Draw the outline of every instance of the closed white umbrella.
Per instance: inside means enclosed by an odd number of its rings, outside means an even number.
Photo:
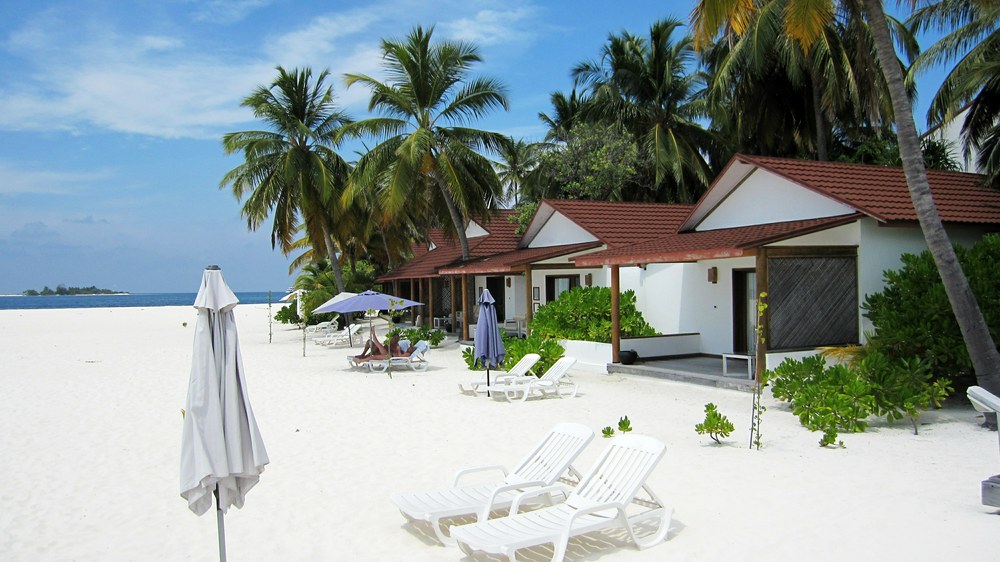
[[[255,485],[269,460],[249,402],[233,309],[239,301],[226,284],[218,267],[210,265],[204,272],[202,282],[194,305],[198,312],[193,349],[192,362],[183,427],[180,472],[180,493],[195,514],[202,515],[210,508],[213,494],[216,500],[221,560],[226,559],[223,515],[230,506],[242,507],[247,492]]]

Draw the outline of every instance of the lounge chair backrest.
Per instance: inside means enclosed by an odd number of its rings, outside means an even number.
[[[558,360],[550,367],[539,380],[557,381],[563,377],[566,373],[575,363],[576,359],[572,357],[568,357],[564,356]]]
[[[516,364],[506,371],[506,375],[519,376],[527,375],[534,366],[540,359],[540,355],[535,353],[528,353],[523,356]]]
[[[610,446],[592,469],[570,495],[566,502],[570,506],[578,509],[597,504],[612,503],[627,504],[636,496],[651,472],[665,453],[665,444],[648,436],[626,434],[614,437]]]
[[[414,352],[410,356],[421,356],[429,350],[430,346],[429,342],[425,340],[419,340],[414,346]]]
[[[507,476],[506,483],[511,484],[522,482],[540,481],[550,484],[554,483],[570,466],[572,462],[593,438],[594,434],[593,430],[581,424],[564,422],[556,425],[545,439]]]

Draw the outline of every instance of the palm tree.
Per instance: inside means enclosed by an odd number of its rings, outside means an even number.
[[[562,92],[553,92],[550,97],[554,115],[550,116],[542,111],[538,115],[539,119],[549,128],[545,138],[546,141],[568,142],[571,128],[579,121],[582,107],[588,102],[588,98],[580,98],[575,87],[568,97]]]
[[[499,179],[506,188],[506,201],[518,206],[524,195],[524,189],[533,179],[533,175],[537,170],[539,159],[547,145],[540,143],[530,143],[522,139],[510,139],[509,143],[498,152],[499,160],[496,164]]]
[[[764,150],[750,152],[775,155],[814,154],[820,160],[830,160],[831,133],[838,130],[840,135],[855,136],[858,131],[881,131],[892,118],[892,109],[884,78],[879,69],[870,31],[863,17],[846,17],[833,20],[822,31],[808,50],[782,32],[782,22],[788,1],[766,2],[743,34],[733,32],[712,45],[700,45],[710,72],[709,103],[734,113],[735,138],[753,144],[764,143]],[[893,19],[891,23],[897,43],[902,46],[907,57],[912,58],[917,50],[916,42],[905,26]]]
[[[268,87],[260,86],[240,104],[252,109],[255,117],[264,121],[271,130],[234,132],[223,136],[225,154],[243,152],[244,162],[226,173],[220,183],[220,189],[230,185],[234,194],[240,201],[245,197],[241,211],[250,230],[255,231],[273,214],[271,239],[272,247],[279,247],[286,255],[293,250],[296,233],[301,220],[310,243],[318,254],[329,256],[339,289],[343,291],[343,281],[337,257],[338,244],[333,237],[336,225],[341,217],[339,196],[349,172],[349,166],[335,150],[340,128],[351,120],[335,107],[332,88],[323,85],[330,72],[324,70],[313,83],[311,69],[294,69],[290,72],[279,66],[277,78]]]
[[[937,266],[975,369],[978,384],[996,394],[1000,394],[1000,356],[942,223],[932,196],[901,68],[895,64],[880,64],[891,97],[898,137],[900,154],[912,201],[927,244]],[[837,14],[833,8],[838,7],[842,18],[861,13],[870,28],[879,61],[889,61],[897,58],[881,0],[841,0],[837,2],[815,2],[808,0],[787,0],[787,7],[783,12],[783,27],[785,35],[799,43],[806,53]],[[692,13],[692,26],[697,37],[704,41],[712,39],[725,24],[739,34],[745,31],[766,1],[748,2],[744,0],[700,0]],[[994,416],[988,423],[996,428],[996,420]]]
[[[709,183],[710,169],[704,156],[712,142],[712,136],[697,120],[704,115],[703,107],[692,99],[703,77],[700,73],[690,71],[695,55],[692,38],[687,36],[675,41],[671,35],[684,25],[679,20],[667,19],[652,24],[648,37],[636,36],[626,32],[610,35],[599,60],[579,64],[573,71],[574,77],[581,83],[589,86],[592,102],[586,105],[584,115],[588,121],[603,121],[620,123],[641,142],[653,159],[656,183],[668,186],[672,193],[666,199],[682,202],[695,199]]]
[[[470,67],[481,60],[478,49],[470,43],[447,41],[431,44],[433,30],[416,27],[402,41],[382,40],[381,47],[388,80],[384,82],[363,74],[346,74],[347,87],[360,83],[372,90],[368,110],[382,115],[344,126],[344,134],[376,137],[380,142],[360,158],[344,198],[350,200],[363,190],[375,191],[379,206],[391,217],[399,217],[415,210],[427,212],[423,221],[449,219],[461,244],[463,260],[470,258],[465,229],[468,219],[496,209],[503,195],[503,187],[489,159],[481,154],[481,150],[498,151],[509,141],[501,134],[463,126],[497,108],[509,108],[504,86],[494,79],[469,76]],[[442,206],[448,214],[441,217]]]
[[[958,59],[932,100],[927,117],[928,125],[938,125],[954,119],[962,110],[969,109],[962,127],[963,149],[967,160],[974,151],[979,153],[977,166],[994,186],[1000,187],[1000,111],[1000,4],[986,0],[941,0],[921,8],[914,12],[908,22],[916,31],[933,29],[948,31],[945,35],[918,57],[914,64],[914,72],[922,72],[935,65]]]

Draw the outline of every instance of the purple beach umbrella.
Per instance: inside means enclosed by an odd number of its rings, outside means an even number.
[[[499,332],[494,299],[488,289],[484,289],[478,300],[480,309],[474,342],[475,347],[474,352],[475,364],[483,363],[487,370],[487,390],[490,385],[490,367],[496,368],[503,362],[505,355],[505,348]],[[486,391],[489,397],[489,390]]]

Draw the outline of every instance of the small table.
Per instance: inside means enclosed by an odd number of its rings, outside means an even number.
[[[747,361],[747,369],[748,377],[750,380],[754,380],[753,365],[754,356],[743,354],[722,354],[723,364],[723,376],[727,376],[727,360],[731,358],[735,359],[739,359]]]

